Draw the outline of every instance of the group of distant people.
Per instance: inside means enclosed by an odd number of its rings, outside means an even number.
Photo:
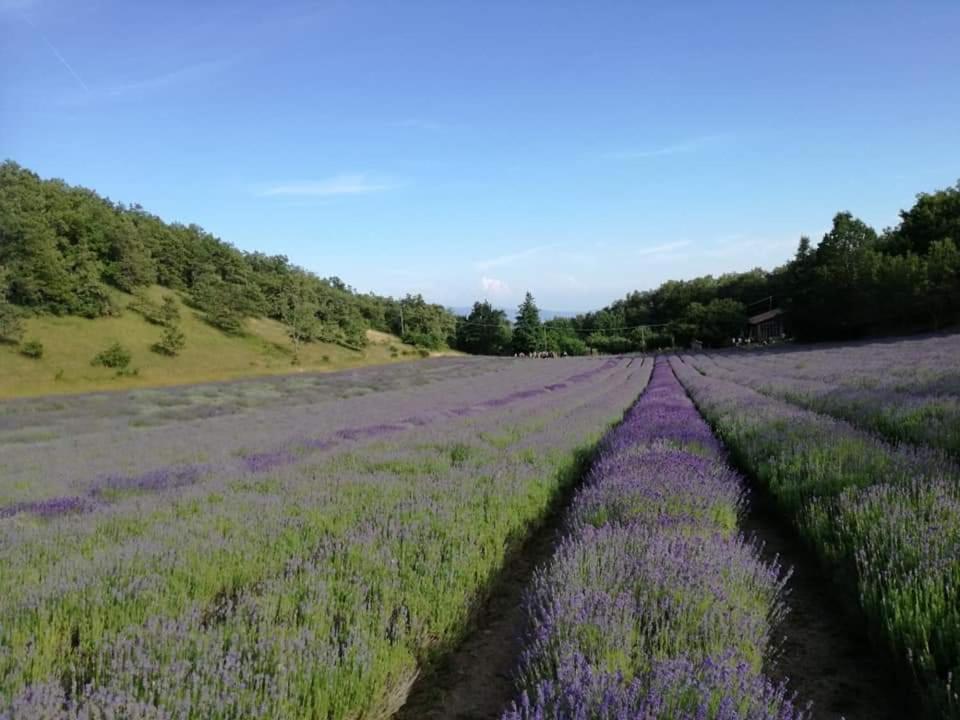
[[[763,340],[754,341],[751,337],[744,338],[740,337],[731,339],[731,344],[736,347],[756,345],[764,346],[787,341],[786,333],[782,333],[778,336],[771,336]]]
[[[565,351],[559,354],[554,351],[540,351],[528,353],[518,352],[514,354],[514,358],[536,358],[540,359],[549,358],[567,357],[568,353]]]

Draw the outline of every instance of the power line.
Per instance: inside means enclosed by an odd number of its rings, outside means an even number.
[[[642,324],[603,328],[587,328],[567,327],[566,330],[575,332],[586,333],[604,333],[636,329],[649,329],[669,326],[670,323],[660,323],[658,324]],[[498,328],[503,326],[498,323],[485,323],[478,321],[463,320],[458,322],[459,326],[467,325],[477,327],[483,327]],[[546,329],[546,325],[541,322],[541,328]]]

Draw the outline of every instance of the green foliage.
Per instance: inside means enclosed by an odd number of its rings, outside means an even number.
[[[955,186],[928,194],[923,192],[917,196],[917,201],[911,209],[900,213],[901,223],[897,229],[890,231],[885,239],[888,252],[896,254],[912,253],[921,256],[929,253],[934,243],[949,239],[956,243],[960,243],[960,180]]]
[[[588,345],[604,351],[651,350],[673,344],[684,345],[696,339],[710,346],[727,344],[744,330],[745,317],[776,306],[786,310],[787,332],[802,340],[841,339],[873,334],[933,329],[960,323],[960,256],[956,247],[960,237],[960,183],[951,188],[919,196],[912,209],[901,212],[901,225],[880,235],[848,212],[837,213],[830,230],[815,247],[808,237],[802,237],[793,260],[769,272],[760,269],[717,277],[706,276],[687,281],[668,281],[652,291],[633,292],[600,311],[579,316],[573,321]]]
[[[681,337],[680,344],[686,344],[690,340],[697,339],[711,346],[721,346],[740,335],[747,319],[744,303],[728,298],[712,300],[706,304],[694,302],[689,305],[684,315],[682,325],[692,328],[693,336],[688,338],[686,332],[678,332],[675,334]]]
[[[296,349],[303,343],[315,341],[321,334],[322,327],[317,317],[318,307],[311,303],[298,303],[292,307],[285,313],[284,320],[287,326],[287,332]]]
[[[29,340],[22,344],[19,350],[20,354],[31,359],[38,359],[42,358],[44,350],[43,344],[37,340]]]
[[[170,295],[165,295],[162,301],[162,305],[160,309],[159,316],[163,325],[170,326],[180,320],[180,312],[174,297]]]
[[[158,309],[156,303],[145,304],[139,291],[153,283],[184,292],[188,302],[212,325],[230,334],[242,334],[245,317],[266,317],[285,323],[291,309],[300,304],[315,306],[319,330],[317,339],[356,349],[367,344],[366,329],[396,331],[399,301],[370,294],[360,294],[337,277],[321,278],[290,263],[286,257],[242,252],[195,225],[167,224],[141,207],[114,203],[89,190],[68,185],[58,180],[44,180],[10,160],[0,166],[0,264],[10,269],[9,302],[34,312],[92,317],[115,314],[107,285],[138,296],[130,307],[155,324],[167,326],[178,320],[176,303],[172,298]],[[444,345],[453,335],[455,317],[438,306],[430,306],[445,316],[441,323],[426,322],[427,327],[412,326],[413,336],[432,347]]]
[[[244,318],[241,313],[228,305],[214,305],[205,312],[203,316],[206,321],[212,326],[220,330],[229,335],[242,335],[244,331]]]
[[[506,314],[503,310],[496,309],[487,301],[475,302],[469,316],[458,319],[456,331],[456,348],[468,353],[486,355],[502,355],[509,351],[512,333]]]
[[[181,292],[210,324],[230,334],[241,334],[247,317],[266,317],[288,323],[300,305],[311,307],[319,327],[292,329],[297,338],[309,336],[357,350],[367,344],[366,331],[371,328],[400,334],[405,341],[432,349],[454,344],[482,352],[504,352],[507,334],[500,319],[493,319],[490,337],[481,337],[439,305],[429,304],[419,295],[398,300],[359,293],[337,277],[322,278],[291,264],[286,257],[242,252],[196,225],[168,224],[139,207],[114,203],[89,190],[54,180],[44,180],[10,160],[0,164],[0,265],[8,271],[0,287],[0,339],[19,340],[21,309],[36,314],[77,315],[90,318],[116,314],[108,286],[132,293],[155,283]],[[763,311],[766,298],[787,311],[788,331],[802,339],[844,338],[873,333],[937,328],[960,322],[957,246],[960,241],[960,185],[918,196],[913,207],[900,213],[900,226],[880,234],[847,212],[835,215],[833,226],[816,247],[803,237],[795,257],[781,268],[666,282],[654,290],[631,293],[599,311],[578,316],[567,329],[542,327],[533,297],[528,295],[520,309],[511,342],[515,351],[552,350],[578,354],[588,346],[610,352],[647,349],[699,339],[709,345],[722,345],[734,337],[735,306],[711,305],[716,301],[739,303],[747,315]],[[139,303],[140,294],[130,307],[159,326],[176,323],[177,306],[172,297],[160,308]],[[489,319],[495,310],[480,310]]]
[[[133,292],[134,298],[128,303],[127,308],[139,314],[152,324],[163,326],[169,324],[164,311],[165,306],[160,305],[151,300],[144,290],[138,288]],[[179,310],[177,314],[179,317]]]
[[[0,292],[0,340],[11,342],[19,342],[24,332],[20,310],[6,300],[2,292]]]
[[[118,342],[115,342],[107,348],[96,355],[91,362],[92,366],[101,366],[121,370],[127,369],[132,359],[132,353]]]
[[[427,303],[421,295],[408,295],[387,310],[387,317],[392,331],[400,336],[405,343],[419,347],[434,350],[455,344],[455,337],[457,324],[456,317],[441,305]]]
[[[545,345],[544,350],[573,356],[584,355],[589,352],[589,348],[582,338],[578,335],[577,330],[572,320],[565,318],[554,318],[542,323],[542,335]]]
[[[541,328],[539,310],[531,293],[527,292],[523,301],[519,307],[513,333],[513,348],[515,352],[528,354],[543,349],[545,344]]]
[[[155,352],[172,357],[178,355],[184,348],[186,344],[186,340],[185,335],[177,325],[168,325],[164,329],[161,339],[150,348]]]

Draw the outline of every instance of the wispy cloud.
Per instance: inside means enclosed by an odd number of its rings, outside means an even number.
[[[509,284],[505,281],[499,279],[483,276],[480,282],[482,288],[484,292],[494,297],[499,297],[508,296],[511,291]]]
[[[677,143],[653,147],[634,149],[615,150],[598,153],[599,158],[611,160],[637,160],[693,153],[704,149],[718,142],[724,136],[712,135],[690,139]]]
[[[769,255],[775,260],[781,257],[784,251],[796,245],[798,234],[777,238],[761,237],[748,237],[741,234],[732,235],[719,238],[716,245],[705,248],[699,253],[702,257],[715,258],[744,258],[745,261],[766,262]]]
[[[477,270],[484,271],[499,267],[512,266],[522,261],[527,260],[547,250],[551,249],[556,246],[550,245],[543,245],[530,248],[514,253],[510,253],[487,259],[476,261],[474,264]]]
[[[690,241],[685,240],[653,246],[640,248],[632,252],[633,256],[653,256],[666,254],[678,249],[691,245]]]
[[[342,174],[327,179],[314,181],[302,181],[279,184],[267,188],[259,193],[264,196],[288,196],[315,197],[369,194],[397,188],[397,184],[382,179],[372,178],[364,174]]]
[[[131,81],[110,87],[103,91],[103,94],[114,97],[172,87],[217,73],[231,64],[232,60],[220,59],[199,62],[151,77]]]

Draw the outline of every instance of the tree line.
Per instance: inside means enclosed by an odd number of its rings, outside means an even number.
[[[898,226],[878,232],[848,212],[836,213],[831,228],[815,246],[808,237],[801,237],[794,258],[772,270],[754,269],[746,272],[666,282],[654,290],[633,292],[601,310],[579,316],[572,322],[589,346],[612,352],[652,349],[674,345],[685,346],[696,339],[710,346],[726,345],[741,334],[749,316],[774,307],[784,310],[789,335],[805,341],[850,339],[875,335],[940,329],[960,324],[960,181],[953,187],[918,195],[912,208],[901,211]]]
[[[801,237],[793,259],[770,271],[757,268],[744,272],[665,282],[656,289],[633,292],[598,311],[541,323],[533,299],[528,292],[512,326],[505,313],[484,302],[475,304],[470,315],[459,320],[456,344],[465,351],[492,354],[545,351],[578,354],[595,351],[614,353],[651,350],[688,345],[695,341],[714,347],[728,345],[743,334],[749,317],[774,308],[784,310],[788,334],[803,341],[850,339],[874,335],[939,329],[960,324],[960,181],[953,187],[919,195],[911,209],[901,211],[898,226],[878,232],[848,212],[836,213],[831,228],[815,247],[808,237]]]
[[[120,312],[113,289],[135,295],[130,307],[144,315],[148,306],[141,290],[155,284],[178,292],[207,322],[227,333],[242,333],[248,316],[270,317],[285,324],[295,348],[304,342],[326,341],[357,349],[366,345],[368,328],[390,332],[411,344],[432,350],[448,346],[475,354],[626,352],[702,343],[709,346],[725,346],[742,333],[749,316],[774,307],[786,311],[789,333],[800,340],[844,339],[886,333],[936,329],[960,323],[960,185],[919,195],[911,209],[901,211],[898,226],[878,232],[846,211],[834,216],[832,227],[816,245],[803,236],[793,259],[777,268],[666,282],[654,290],[636,291],[598,311],[542,322],[533,296],[528,292],[514,319],[485,301],[475,303],[469,315],[458,317],[444,307],[412,294],[400,299],[360,293],[336,277],[320,277],[291,263],[285,256],[243,252],[193,224],[166,223],[137,205],[116,204],[90,190],[42,178],[9,160],[0,166],[0,339],[17,340],[21,317],[32,312],[100,317]],[[177,348],[176,326],[170,322],[169,349]]]
[[[60,180],[47,180],[9,160],[0,165],[0,339],[17,340],[22,334],[22,318],[31,314],[76,315],[91,318],[114,315],[123,311],[115,289],[135,296],[129,306],[142,314],[146,306],[141,291],[154,284],[182,293],[185,301],[210,324],[229,334],[243,334],[246,317],[268,317],[284,323],[294,344],[321,340],[357,349],[366,345],[368,328],[395,333],[406,342],[430,349],[445,347],[455,335],[456,316],[442,306],[426,302],[419,294],[399,299],[360,293],[336,277],[322,278],[291,263],[285,256],[241,251],[194,224],[167,223],[138,206],[115,203],[86,188],[71,186]]]

